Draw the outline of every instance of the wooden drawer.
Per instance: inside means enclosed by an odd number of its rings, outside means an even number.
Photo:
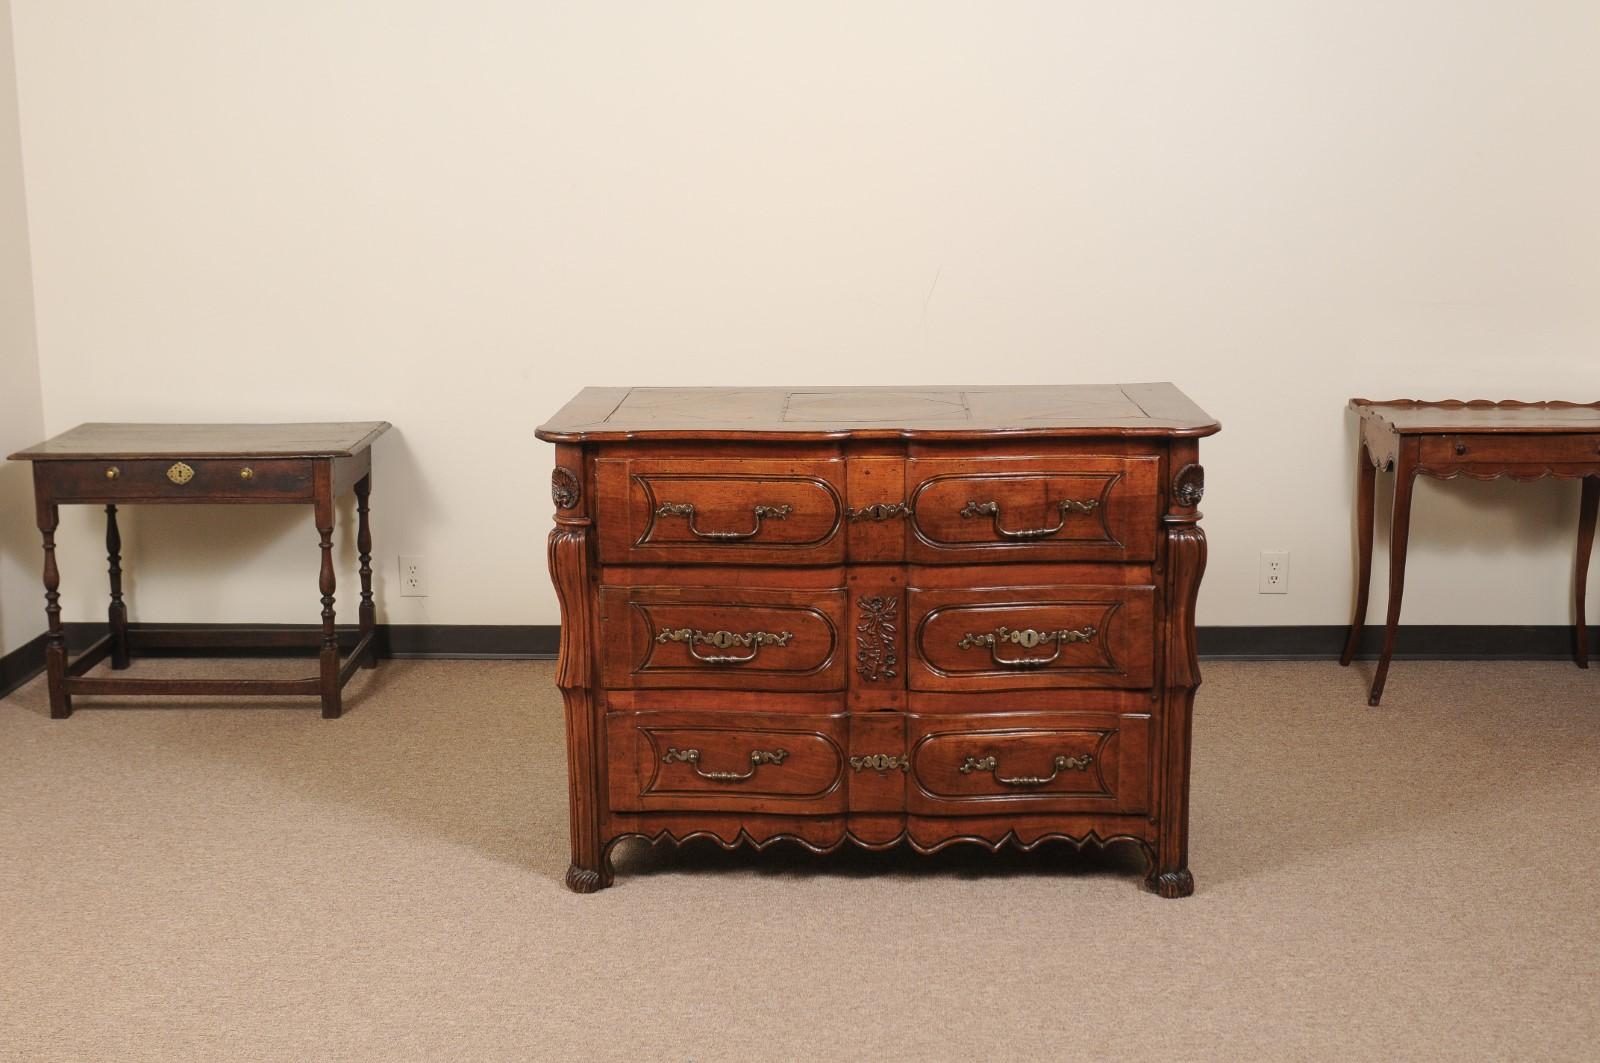
[[[694,688],[763,691],[838,691],[845,687],[845,657],[841,645],[847,599],[843,588],[797,590],[744,586],[662,585],[658,586],[609,586],[601,588],[601,670],[605,685],[616,688]]]
[[[131,460],[35,462],[36,475],[48,478],[51,494],[59,501],[245,501],[255,500],[276,502],[312,499],[314,461],[307,459],[277,459],[262,461],[243,461],[235,459],[139,459]]]
[[[1566,462],[1600,464],[1600,434],[1565,434],[1541,435],[1535,446],[1531,445],[1526,435],[1505,436],[1480,433],[1458,435],[1426,436],[1420,440],[1420,460],[1423,465],[1536,462],[1541,465]]]
[[[611,807],[619,811],[697,810],[816,815],[844,812],[847,801],[846,769],[847,723],[845,715],[743,714],[733,717],[726,714],[685,711],[614,713],[607,716],[609,795]]]
[[[845,544],[842,536],[844,464],[842,459],[783,460],[728,458],[622,458],[602,458],[596,462],[597,508],[600,558],[607,563],[829,564],[843,561]]]
[[[1150,808],[1151,718],[1148,714],[1082,713],[998,713],[992,714],[910,716],[907,723],[911,762],[906,808],[911,814],[942,815],[1088,811],[1138,813]]]
[[[914,457],[907,462],[910,507],[907,559],[927,563],[1007,561],[1142,561],[1154,558],[1160,499],[1158,455],[1065,454],[1051,457],[1033,456],[968,458]]]
[[[1145,688],[1153,682],[1155,631],[1155,588],[1151,586],[1078,586],[1055,584],[969,590],[913,587],[907,592],[909,639],[907,678],[910,690],[969,691],[1039,687]]]

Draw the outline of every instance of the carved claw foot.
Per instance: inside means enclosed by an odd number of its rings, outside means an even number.
[[[611,876],[592,869],[583,868],[571,864],[565,878],[565,883],[568,889],[576,893],[583,894],[595,893],[611,884]]]
[[[1148,885],[1161,897],[1170,899],[1188,897],[1194,892],[1194,883],[1192,872],[1185,868],[1175,871],[1164,872],[1149,878]]]

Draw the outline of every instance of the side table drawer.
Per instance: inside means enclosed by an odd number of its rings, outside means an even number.
[[[607,718],[610,807],[620,811],[702,810],[818,815],[841,813],[846,809],[846,719],[845,715],[742,714],[672,711],[610,714]]]
[[[314,461],[307,459],[159,459],[84,461],[36,461],[36,476],[44,478],[57,501],[247,501],[254,500],[278,502],[312,499]]]
[[[1151,717],[1146,714],[1034,713],[909,716],[910,770],[907,807],[912,814],[937,815],[1093,811],[1131,813],[1146,811],[1150,803]]]
[[[1420,442],[1420,461],[1431,466],[1456,464],[1525,462],[1543,464],[1570,462],[1600,464],[1600,434],[1541,434],[1535,443],[1526,435],[1499,435],[1484,433],[1463,434],[1423,437]]]

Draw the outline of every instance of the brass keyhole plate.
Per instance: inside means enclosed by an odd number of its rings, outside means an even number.
[[[187,464],[181,461],[172,465],[166,472],[167,477],[173,484],[184,485],[191,481],[195,474],[195,470]]]

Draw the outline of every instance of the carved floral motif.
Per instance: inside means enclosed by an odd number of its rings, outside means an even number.
[[[886,681],[896,677],[897,656],[895,652],[895,640],[899,597],[895,596],[880,597],[861,597],[856,604],[862,611],[862,618],[857,626],[857,670],[867,682]]]

